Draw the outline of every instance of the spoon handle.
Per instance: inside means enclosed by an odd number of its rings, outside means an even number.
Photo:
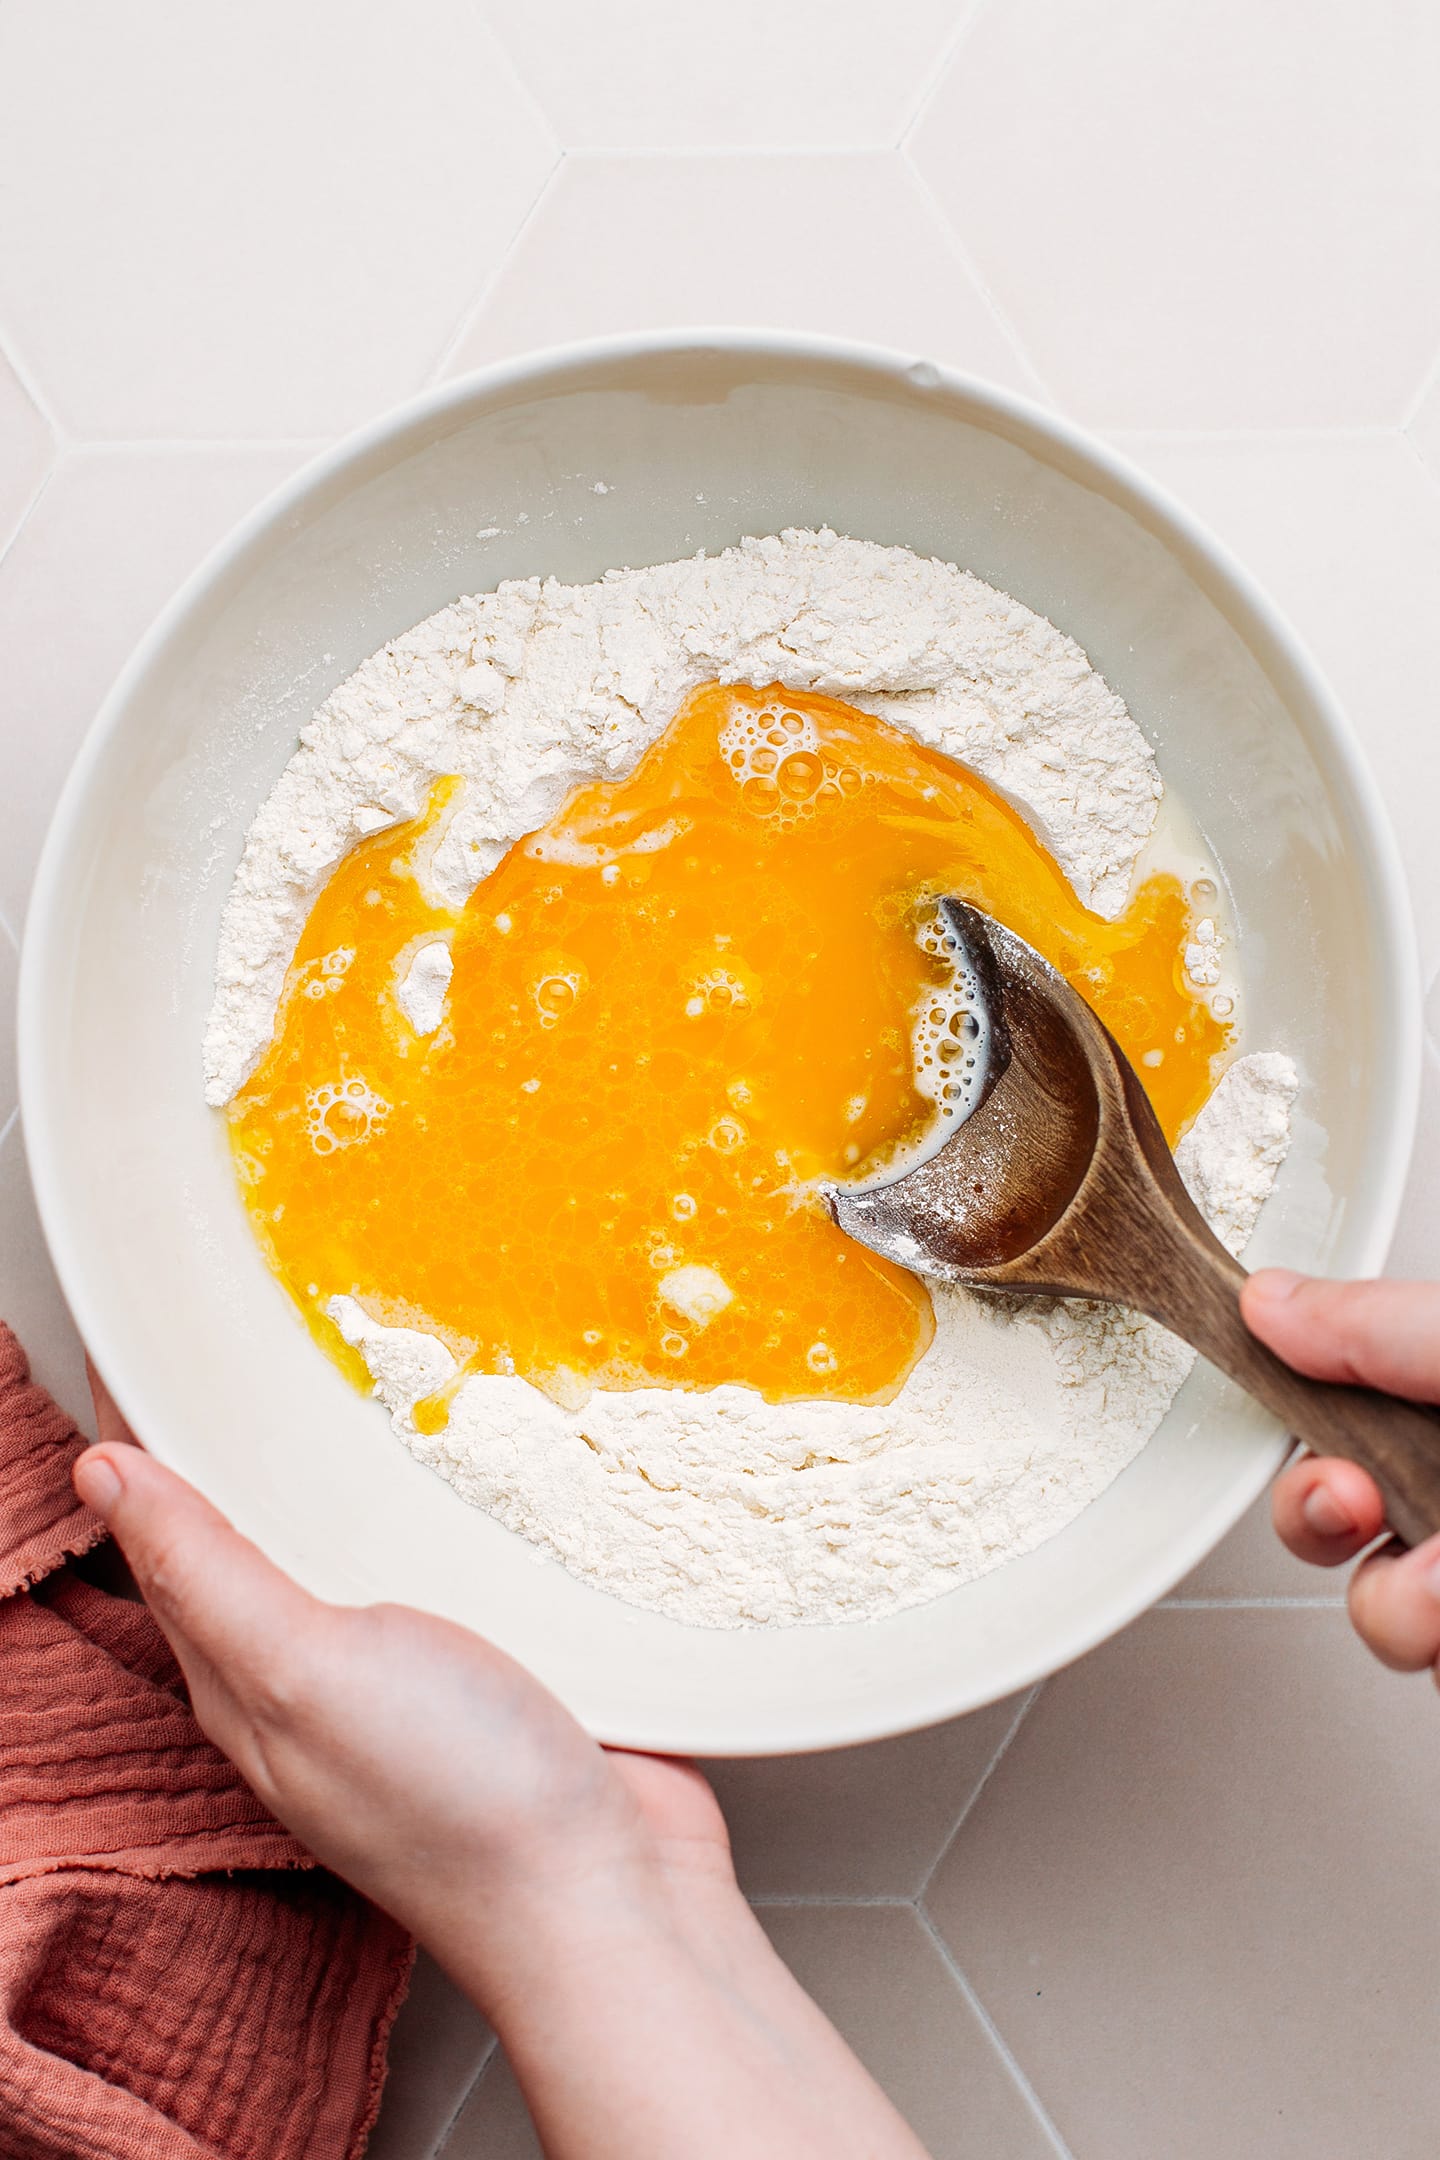
[[[1368,1470],[1380,1488],[1391,1528],[1411,1546],[1440,1530],[1440,1410],[1366,1388],[1325,1382],[1304,1376],[1285,1364],[1251,1334],[1240,1315],[1239,1297],[1247,1272],[1214,1240],[1197,1215],[1195,1224],[1173,1220],[1170,1265],[1158,1267],[1142,1307],[1187,1341],[1282,1420],[1314,1454],[1346,1457]]]

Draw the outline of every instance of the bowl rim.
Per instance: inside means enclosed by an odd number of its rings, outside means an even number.
[[[573,341],[508,357],[424,390],[337,439],[272,488],[209,550],[164,604],[123,664],[80,741],[49,822],[32,887],[23,932],[18,985],[18,1092],[20,1119],[42,1231],[74,1323],[128,1423],[145,1431],[144,1385],[107,1321],[102,1274],[89,1263],[83,1223],[67,1204],[49,1080],[54,1055],[46,1022],[51,961],[76,835],[102,751],[122,724],[135,689],[183,621],[283,519],[371,455],[429,423],[512,394],[552,391],[598,367],[669,356],[814,364],[969,402],[996,419],[1042,439],[1105,483],[1105,491],[1206,577],[1207,591],[1264,665],[1273,656],[1290,676],[1319,729],[1311,748],[1333,759],[1333,777],[1350,796],[1358,864],[1374,906],[1384,978],[1378,990],[1392,1024],[1384,1131],[1376,1135],[1378,1168],[1352,1232],[1359,1271],[1378,1271],[1394,1233],[1412,1154],[1419,1110],[1423,1027],[1420,960],[1406,874],[1388,811],[1350,718],[1285,613],[1224,543],[1172,493],[1110,444],[1031,398],[918,353],[835,336],[743,325],[660,328]],[[702,1751],[710,1756],[818,1751],[921,1729],[1032,1685],[1120,1632],[1199,1564],[1260,1494],[1289,1448],[1277,1427],[1274,1447],[1257,1451],[1253,1475],[1234,1479],[1229,1494],[1120,1588],[1099,1615],[1067,1636],[1063,1657],[1007,1671],[991,1690],[936,1688],[900,1715],[834,1716],[779,1748],[770,1736],[706,1734]],[[612,1744],[669,1752],[686,1746],[672,1731],[604,1733]]]

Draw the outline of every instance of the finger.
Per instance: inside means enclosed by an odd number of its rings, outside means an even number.
[[[1410,1672],[1434,1665],[1440,1656],[1440,1540],[1439,1536],[1404,1554],[1388,1548],[1361,1564],[1350,1581],[1349,1610],[1357,1632],[1382,1663],[1395,1670]]]
[[[1440,1400],[1440,1283],[1388,1281],[1335,1282],[1295,1275],[1283,1270],[1263,1270],[1251,1277],[1242,1290],[1241,1311],[1249,1329],[1287,1363],[1313,1378],[1372,1387],[1422,1402]]]
[[[297,1653],[325,1608],[294,1584],[192,1487],[138,1448],[107,1442],[87,1451],[75,1464],[74,1481],[81,1498],[103,1516],[121,1546],[145,1598],[171,1642],[192,1684],[213,1677],[254,1715],[279,1708],[297,1670]]]
[[[1311,1564],[1330,1567],[1348,1562],[1384,1528],[1384,1506],[1378,1489],[1368,1474],[1350,1461],[1318,1458],[1306,1455],[1289,1465],[1275,1484],[1272,1495],[1272,1515],[1277,1534],[1296,1557]]]

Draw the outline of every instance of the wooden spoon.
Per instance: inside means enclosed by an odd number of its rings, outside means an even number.
[[[1100,1299],[1132,1307],[1160,1321],[1244,1387],[1317,1454],[1346,1456],[1368,1470],[1382,1490],[1391,1527],[1410,1544],[1440,1529],[1440,1412],[1368,1389],[1318,1382],[1293,1371],[1248,1333],[1238,1300],[1247,1273],[1216,1239],[1187,1193],[1142,1085],[1109,1030],[1042,956],[1012,932],[962,901],[947,897],[938,908],[957,958],[973,979],[988,1020],[988,1061],[969,1112],[937,1153],[887,1184],[829,1189],[831,1212],[846,1233],[899,1264],[951,1282],[998,1291]]]

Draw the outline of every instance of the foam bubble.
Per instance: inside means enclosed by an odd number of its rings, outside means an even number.
[[[392,1107],[360,1077],[350,1077],[335,1083],[324,1084],[306,1092],[307,1130],[314,1151],[323,1156],[342,1148],[364,1143],[382,1124]]]
[[[990,1023],[981,985],[937,910],[922,921],[916,935],[921,949],[949,967],[949,980],[924,992],[913,1011],[911,1037],[916,1091],[935,1104],[938,1114],[934,1148],[976,1108],[984,1090],[989,1065]]]
[[[750,1010],[750,1000],[746,982],[738,973],[722,966],[715,966],[694,978],[687,987],[689,992],[685,1008],[687,1016],[697,1017],[706,1012],[743,1014]]]
[[[783,813],[787,820],[805,807],[825,779],[818,731],[813,720],[779,700],[757,709],[737,704],[717,736],[719,750],[741,790],[744,803],[762,816]]]
[[[551,1028],[574,1008],[584,986],[583,971],[575,966],[558,966],[547,970],[532,986],[532,995],[542,1027]]]

